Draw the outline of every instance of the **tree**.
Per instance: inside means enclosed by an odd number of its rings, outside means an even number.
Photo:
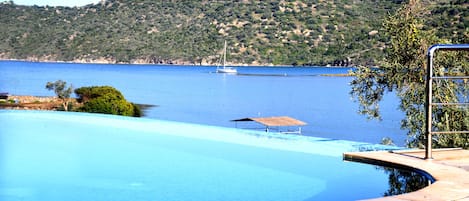
[[[62,102],[63,110],[67,111],[69,110],[70,96],[73,90],[73,88],[71,84],[67,89],[66,86],[67,82],[60,80],[58,80],[54,82],[48,82],[45,87],[49,90],[53,90],[54,92],[57,96]]]
[[[449,41],[438,39],[432,31],[422,29],[423,25],[422,19],[428,18],[429,13],[418,0],[410,0],[408,4],[397,10],[395,14],[389,16],[383,23],[386,35],[389,41],[387,45],[385,60],[381,62],[379,68],[372,68],[361,65],[354,74],[356,78],[351,82],[352,88],[351,95],[360,103],[359,112],[371,119],[381,119],[379,112],[379,103],[382,99],[385,92],[395,91],[400,98],[400,109],[406,114],[406,118],[401,121],[401,128],[408,130],[407,147],[420,147],[424,146],[425,110],[424,106],[425,97],[426,52],[430,45]],[[439,107],[433,111],[435,115],[434,122],[435,130],[467,130],[469,126],[469,113],[467,108],[449,107]],[[468,99],[468,87],[467,80],[459,81],[441,81],[434,83],[433,93],[435,102],[455,102]],[[440,54],[435,63],[435,69],[439,69],[435,73],[442,75],[449,73],[456,75],[469,72],[469,65],[467,61],[467,56],[460,53],[451,53],[447,54]],[[469,148],[469,135],[459,134],[461,135],[448,135],[434,136],[433,145],[437,147],[450,147],[457,146]],[[458,66],[458,68],[450,68],[450,66]]]
[[[109,86],[94,86],[92,87],[82,87],[75,90],[75,92],[78,98],[77,101],[84,104],[82,107],[78,108],[78,111],[94,113],[114,114],[116,115],[131,116],[138,117],[142,115],[140,108],[135,104],[128,102],[124,97],[121,92],[114,88]]]

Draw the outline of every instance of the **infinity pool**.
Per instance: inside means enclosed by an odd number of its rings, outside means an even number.
[[[42,201],[65,200],[241,200],[352,200],[379,197],[388,189],[388,176],[373,166],[342,161],[342,152],[358,150],[361,146],[370,147],[374,145],[346,141],[225,128],[139,118],[131,118],[105,115],[64,112],[10,111],[2,110],[0,116],[0,200],[33,200]]]

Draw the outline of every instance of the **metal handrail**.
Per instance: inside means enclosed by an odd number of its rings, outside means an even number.
[[[469,106],[469,103],[432,103],[432,105],[437,106],[451,106],[456,105],[465,106]]]
[[[432,131],[432,134],[464,134],[469,133],[469,131]]]
[[[434,54],[437,50],[452,51],[469,51],[469,44],[438,44],[432,46],[428,49],[427,56],[427,61],[426,92],[427,90],[425,107],[426,109],[426,125],[425,132],[426,136],[425,153],[425,159],[432,159],[432,134],[448,134],[465,133],[469,133],[469,131],[432,131],[432,106],[437,105],[449,104],[454,105],[465,105],[468,103],[432,103],[432,89],[433,79],[469,79],[469,76],[433,76],[433,60]]]
[[[469,76],[441,76],[439,77],[431,77],[434,79],[469,79]]]

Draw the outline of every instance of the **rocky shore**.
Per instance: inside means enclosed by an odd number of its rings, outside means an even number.
[[[151,64],[160,65],[170,65],[199,66],[216,66],[221,64],[207,61],[203,61],[196,63],[183,60],[165,60],[143,59],[135,59],[128,62],[118,62],[113,59],[103,58],[93,59],[83,58],[66,61],[58,60],[54,59],[49,56],[41,57],[29,57],[25,59],[18,59],[10,58],[5,56],[0,53],[0,61],[13,61],[32,62],[67,63],[90,64],[118,64],[153,65]],[[245,63],[228,62],[226,65],[229,66],[242,66],[246,67],[251,66],[264,66],[269,67],[282,66],[280,67],[289,66],[296,66],[294,65],[285,64],[283,65],[275,65],[271,63],[267,63],[253,62],[249,64]],[[320,67],[342,67],[344,68],[353,67],[353,65],[348,66],[338,65],[326,65]],[[312,64],[308,65],[300,65],[306,67],[316,67],[317,65]]]
[[[159,65],[177,65],[200,66],[216,66],[221,64],[207,61],[203,61],[196,63],[178,59],[179,60],[169,60],[147,59],[135,59],[128,62],[119,62],[114,59],[110,58],[99,58],[95,59],[85,58],[74,59],[69,61],[58,60],[50,56],[38,57],[29,57],[25,59],[20,59],[10,58],[0,54],[0,60],[7,61],[12,61],[35,62],[39,62],[62,63],[68,63],[91,64],[135,64],[150,65],[154,64]],[[230,62],[226,65],[233,66],[276,66],[270,63],[262,63],[254,62],[250,64]],[[276,65],[279,66],[289,66],[287,65]]]
[[[62,107],[62,102],[59,98],[55,97],[43,96],[25,96],[13,95],[9,95],[7,99],[0,99],[0,109],[21,110],[57,110]],[[76,100],[72,98],[72,102],[76,102]]]

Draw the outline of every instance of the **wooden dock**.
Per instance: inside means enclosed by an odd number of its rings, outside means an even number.
[[[435,179],[435,182],[427,187],[417,191],[400,195],[373,199],[382,201],[393,200],[469,200],[469,150],[455,149],[437,149],[433,151],[433,160],[424,160],[425,154],[424,150],[389,151],[355,152],[344,153],[344,160],[350,161],[367,163],[377,165],[417,170],[426,173]]]
[[[284,133],[301,134],[301,126],[307,125],[306,124],[306,123],[302,121],[286,116],[280,116],[276,117],[257,117],[245,118],[232,120],[230,121],[237,122],[241,122],[252,121],[256,122],[265,126],[265,131],[268,132],[270,128],[275,127],[282,127],[297,126],[299,130],[293,131],[284,131],[280,133]]]

